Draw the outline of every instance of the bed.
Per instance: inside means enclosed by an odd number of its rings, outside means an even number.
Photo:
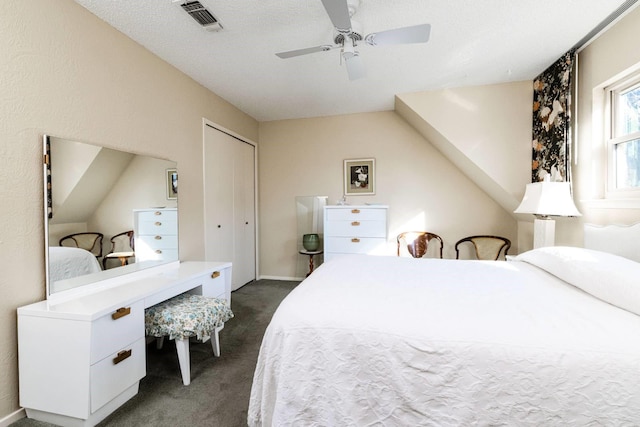
[[[249,426],[346,425],[360,426],[557,425],[638,425],[640,413],[640,263],[609,253],[582,248],[552,247],[528,251],[506,262],[441,260],[349,255],[322,265],[283,300],[265,333],[255,372],[248,411]]]
[[[102,270],[99,263],[94,255],[90,252],[81,248],[69,247],[57,247],[53,246],[49,248],[49,276],[52,287],[52,291],[59,291],[65,289],[65,280],[77,277],[100,272]]]

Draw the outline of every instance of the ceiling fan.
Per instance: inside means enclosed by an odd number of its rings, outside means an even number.
[[[341,57],[345,62],[350,81],[364,76],[365,72],[359,53],[356,49],[357,45],[363,38],[360,24],[351,19],[358,7],[360,0],[321,0],[326,11],[334,27],[334,44],[329,44],[277,53],[275,54],[283,59],[324,51],[336,49],[341,49]],[[364,38],[365,43],[372,46],[413,43],[426,43],[429,39],[431,24],[421,24],[419,25],[405,27],[368,34]]]

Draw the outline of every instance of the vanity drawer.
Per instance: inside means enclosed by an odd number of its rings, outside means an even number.
[[[353,221],[364,220],[381,220],[386,222],[386,213],[387,209],[377,208],[347,207],[345,208],[336,208],[326,209],[326,220],[330,221],[337,220]]]
[[[324,249],[325,253],[346,253],[373,254],[384,253],[386,242],[386,238],[356,237],[331,237],[329,238],[325,238],[324,245]]]
[[[144,301],[138,301],[133,304],[122,307],[120,312],[115,311],[92,322],[91,343],[91,352],[90,363],[93,364],[101,360],[115,351],[140,338],[144,338]]]
[[[325,230],[325,236],[361,237],[386,237],[386,220],[364,220],[342,221],[328,221]]]
[[[90,379],[91,411],[92,413],[99,409],[114,398],[137,382],[146,375],[145,342],[144,336],[126,346],[121,347],[116,351],[110,354],[106,358],[91,366]]]
[[[226,299],[225,278],[226,270],[224,269],[213,271],[209,274],[203,278],[203,282],[202,292],[203,296],[211,297],[220,298]]]

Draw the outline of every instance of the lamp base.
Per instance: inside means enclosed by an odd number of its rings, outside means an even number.
[[[555,220],[549,218],[541,219],[534,219],[534,249],[542,247],[553,246],[555,245]]]

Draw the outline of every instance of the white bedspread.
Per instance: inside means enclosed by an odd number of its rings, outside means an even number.
[[[101,267],[96,258],[91,252],[83,249],[71,247],[49,247],[49,271],[50,283],[54,284],[55,282],[67,279],[94,273],[102,271]]]
[[[354,256],[334,260],[321,266],[282,302],[265,334],[255,373],[248,415],[249,426],[434,426],[507,425],[550,426],[581,425],[639,425],[640,417],[640,316],[610,305],[525,262],[494,262]]]

